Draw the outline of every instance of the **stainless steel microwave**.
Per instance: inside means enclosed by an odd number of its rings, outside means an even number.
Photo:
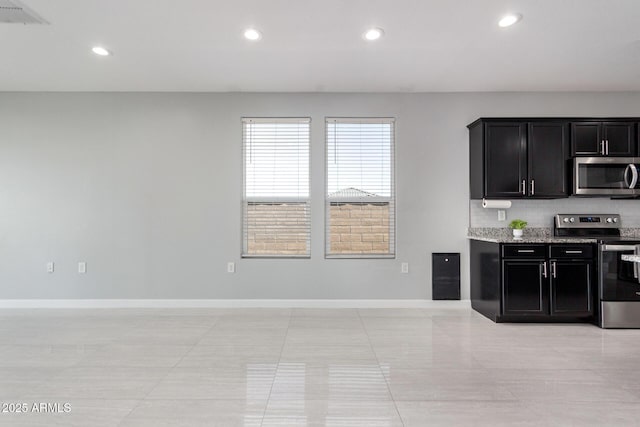
[[[640,157],[583,157],[574,159],[574,186],[573,190],[575,195],[606,196],[636,196],[640,195],[640,184],[639,180],[640,164]]]

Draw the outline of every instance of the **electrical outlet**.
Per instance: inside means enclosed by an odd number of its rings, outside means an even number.
[[[505,221],[506,219],[506,211],[502,209],[501,209],[497,211],[498,215],[498,221]]]
[[[409,273],[409,263],[407,262],[403,262],[401,265],[401,272],[404,274]]]
[[[81,274],[85,274],[86,272],[86,262],[79,262],[78,265],[78,273]]]
[[[227,272],[230,273],[235,273],[235,263],[233,262],[228,262],[227,265]]]
[[[46,265],[47,272],[50,273],[54,273],[55,267],[54,262],[48,262]]]

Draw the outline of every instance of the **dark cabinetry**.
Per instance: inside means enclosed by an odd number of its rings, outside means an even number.
[[[551,284],[551,310],[550,315],[569,316],[588,316],[593,314],[594,300],[594,262],[595,250],[593,245],[549,245],[549,269]]]
[[[571,123],[571,147],[572,156],[635,156],[637,152],[637,145],[636,136],[637,126],[636,122],[628,121],[575,121]]]
[[[527,142],[529,195],[534,197],[559,198],[568,196],[569,192],[567,164],[568,154],[568,144],[567,127],[565,123],[542,122],[536,122],[528,124],[528,137]]]
[[[548,294],[543,271],[545,267],[544,261],[530,260],[506,260],[502,262],[503,290],[503,315],[510,315],[538,316],[548,314]]]
[[[559,198],[568,196],[568,176],[566,166],[569,153],[566,122],[558,121],[528,121],[486,119],[477,121],[470,125],[470,190],[472,199],[490,198],[497,199],[504,198],[508,199],[534,197],[539,198]]]
[[[573,261],[569,260],[554,260],[550,260],[551,284],[551,315],[589,316],[593,313],[593,261],[577,260]]]
[[[516,315],[521,316],[538,316],[549,315],[549,295],[547,283],[548,276],[544,245],[503,245],[502,276],[502,314],[506,316]]]
[[[473,308],[495,321],[527,321],[586,320],[592,317],[594,310],[594,247],[589,244],[570,245],[566,244],[504,244],[481,242],[471,240],[471,295]]]
[[[526,125],[518,123],[487,123],[485,127],[484,151],[485,173],[485,197],[500,198],[514,198],[523,197],[526,178]]]

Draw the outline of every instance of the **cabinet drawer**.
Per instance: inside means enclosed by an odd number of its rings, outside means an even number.
[[[564,244],[560,245],[550,245],[549,250],[549,258],[594,258],[594,250],[593,246],[588,244],[578,245],[569,245]]]
[[[504,244],[502,251],[502,256],[505,258],[545,258],[546,256],[545,245],[522,245]]]

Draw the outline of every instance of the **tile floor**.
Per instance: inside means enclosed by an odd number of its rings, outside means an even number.
[[[336,426],[597,426],[640,426],[640,330],[603,330],[589,325],[495,324],[467,309],[189,309],[177,310],[0,310],[0,403],[27,403],[28,413],[0,413],[0,425],[15,426]],[[70,413],[33,413],[33,403],[71,404]]]

